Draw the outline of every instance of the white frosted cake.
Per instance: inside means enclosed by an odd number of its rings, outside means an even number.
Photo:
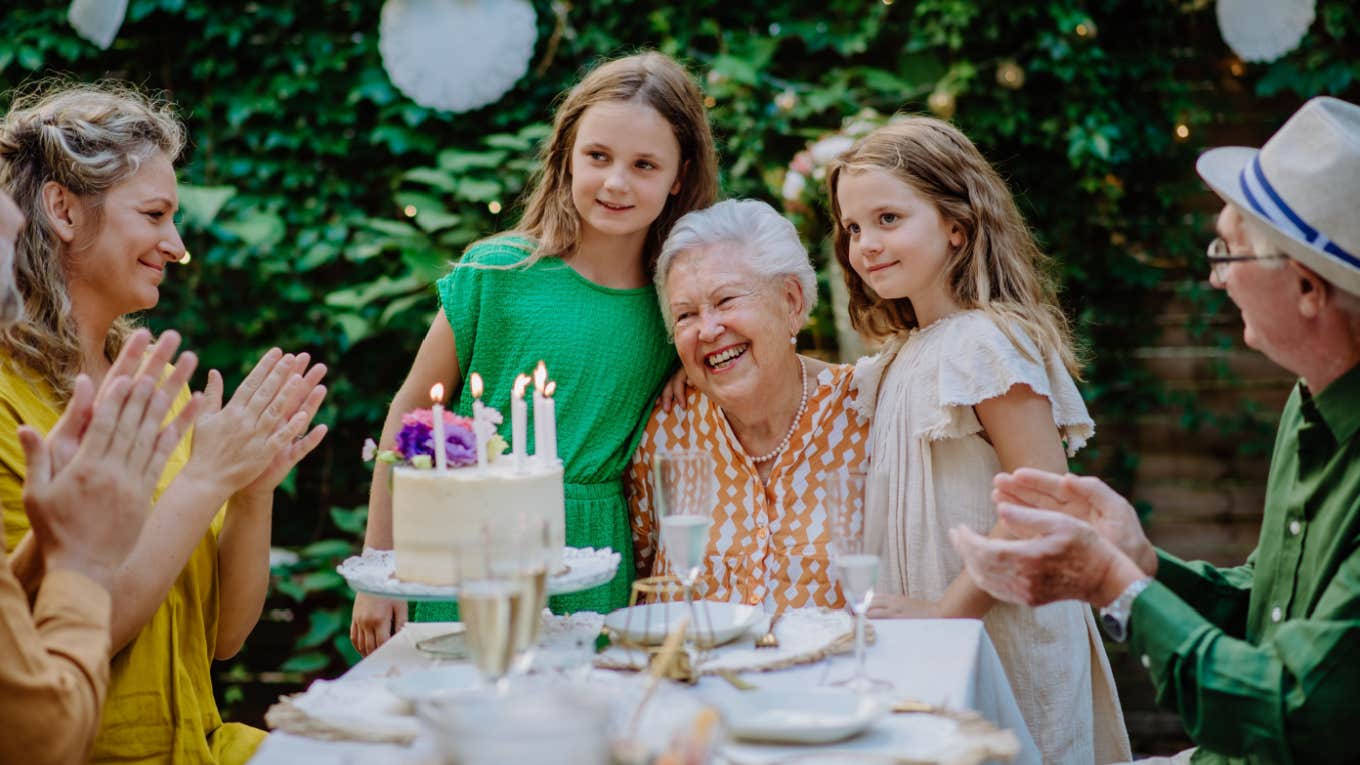
[[[474,466],[452,468],[444,471],[394,466],[392,487],[395,576],[400,580],[435,585],[453,585],[455,578],[455,547],[475,542],[484,525],[510,518],[516,510],[545,518],[550,534],[549,574],[560,570],[565,537],[563,474],[561,463],[527,459],[522,472],[509,457],[492,461],[484,470]]]

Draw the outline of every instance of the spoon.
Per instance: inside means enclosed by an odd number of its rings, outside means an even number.
[[[779,642],[774,632],[775,626],[784,614],[784,610],[779,610],[771,619],[767,631],[754,641],[755,648],[779,648]]]

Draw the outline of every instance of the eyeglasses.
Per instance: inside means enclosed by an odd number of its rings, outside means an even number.
[[[1280,253],[1235,255],[1230,253],[1228,245],[1224,239],[1217,237],[1209,245],[1206,251],[1206,256],[1210,264],[1212,277],[1221,283],[1225,280],[1228,267],[1230,263],[1259,260],[1271,260],[1288,259],[1287,255]]]

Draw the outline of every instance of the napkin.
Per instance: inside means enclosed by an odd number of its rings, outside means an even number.
[[[387,690],[385,677],[359,680],[315,680],[305,692],[283,697],[267,711],[265,719],[270,728],[319,739],[409,744],[421,734],[421,728],[405,703]]]

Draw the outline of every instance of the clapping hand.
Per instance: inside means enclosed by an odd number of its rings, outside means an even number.
[[[307,430],[327,392],[320,382],[327,370],[323,364],[312,365],[308,354],[283,354],[277,347],[267,352],[226,403],[222,403],[224,383],[218,371],[210,370],[201,413],[197,422],[194,450],[184,471],[198,479],[217,483],[230,495],[243,492],[255,496],[270,494],[290,469],[319,444],[328,429],[323,424]]]
[[[1156,551],[1146,537],[1133,506],[1098,478],[1070,474],[1062,475],[1032,468],[1023,468],[1011,473],[1000,473],[994,479],[993,500],[999,505],[1003,503],[1057,511],[1089,524],[1103,538],[1111,543],[1132,560],[1149,576],[1155,575],[1157,567]]]
[[[141,329],[130,337],[97,394],[88,376],[78,376],[68,407],[46,439],[27,426],[19,428],[19,439],[28,463],[23,500],[47,568],[78,570],[109,589],[116,570],[138,540],[157,483],[166,462],[194,418],[197,401],[192,399],[172,422],[164,422],[177,392],[192,374],[198,361],[193,353],[184,353],[168,375],[160,374],[179,346],[179,335],[168,331],[148,355],[150,333]]]

